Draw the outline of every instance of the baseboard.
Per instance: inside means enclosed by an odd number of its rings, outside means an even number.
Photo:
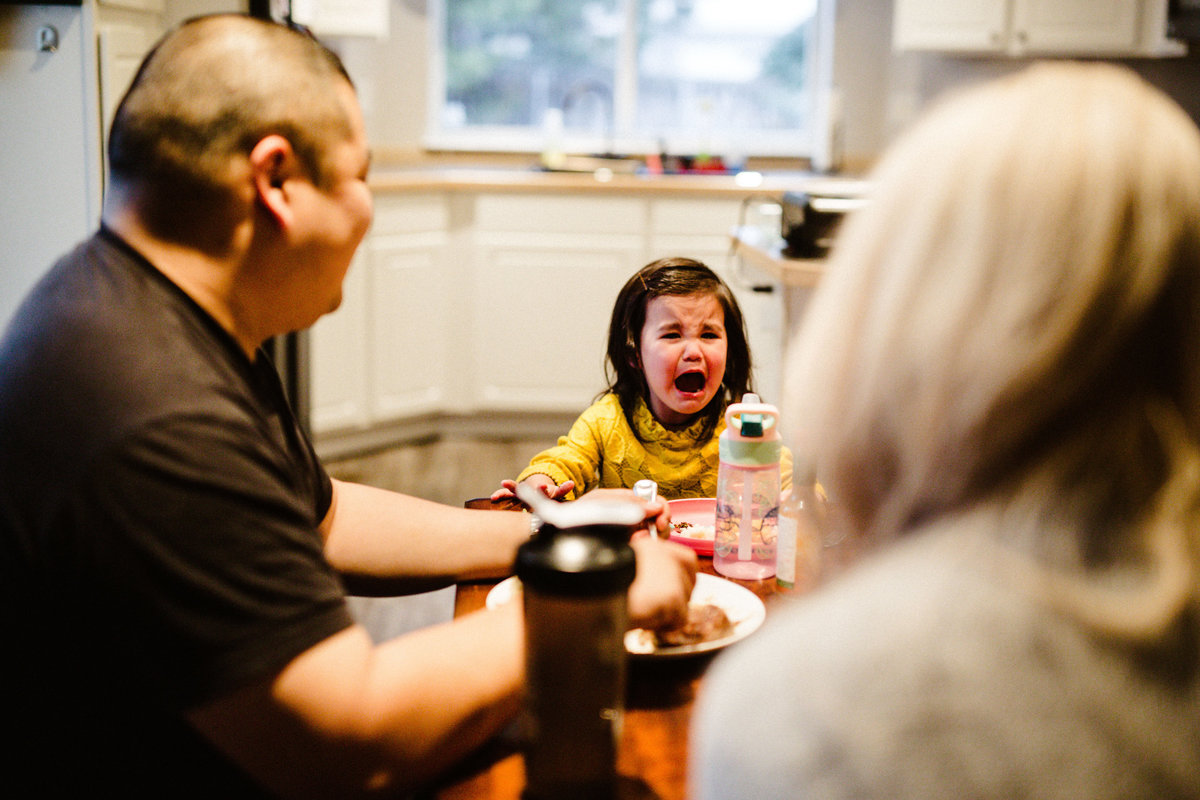
[[[326,461],[359,456],[402,445],[433,442],[445,438],[458,437],[500,441],[520,439],[552,438],[566,433],[577,415],[568,413],[482,412],[471,414],[433,414],[397,421],[360,430],[330,432],[316,435],[313,442],[319,457]]]

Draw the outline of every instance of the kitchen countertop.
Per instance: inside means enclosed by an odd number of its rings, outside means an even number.
[[[824,271],[825,263],[824,259],[805,259],[788,257],[783,251],[784,243],[782,239],[767,239],[759,230],[751,228],[736,228],[731,231],[731,236],[734,252],[748,264],[758,268],[771,275],[787,286],[811,288],[817,285]]]
[[[393,168],[381,167],[373,170],[369,182],[372,189],[381,192],[404,191],[461,191],[556,192],[600,194],[666,194],[714,197],[743,197],[756,194],[780,196],[787,191],[804,191],[836,194],[860,191],[865,183],[859,178],[825,175],[795,171],[761,173],[652,175],[597,172],[549,172],[531,168],[478,167],[451,167]]]

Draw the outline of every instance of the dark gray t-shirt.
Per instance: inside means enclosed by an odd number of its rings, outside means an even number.
[[[262,352],[252,362],[206,312],[116,236],[103,229],[55,265],[19,310],[0,344],[0,618],[7,646],[3,662],[4,724],[19,746],[3,748],[6,780],[32,774],[45,795],[110,787],[127,796],[227,797],[253,793],[252,786],[188,727],[181,716],[187,709],[274,674],[298,654],[351,624],[339,578],[324,558],[317,525],[330,506],[331,483],[290,411],[276,374]]]
[[[1107,640],[1017,589],[1010,573],[996,568],[997,546],[962,530],[917,533],[790,607],[774,607],[764,629],[717,659],[703,683],[692,728],[691,773],[694,800],[928,800],[932,798],[1101,800],[1200,797],[1200,646],[1195,615],[1189,613],[1163,642],[1143,647]]]

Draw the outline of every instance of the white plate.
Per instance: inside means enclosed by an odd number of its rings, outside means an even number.
[[[626,650],[635,657],[677,657],[707,652],[723,648],[748,636],[760,627],[765,619],[765,607],[761,599],[748,589],[726,579],[704,573],[699,573],[690,599],[692,603],[710,603],[719,607],[725,612],[733,626],[733,632],[726,637],[694,644],[664,647],[655,647],[648,633],[640,628],[629,630],[625,637]],[[521,586],[515,575],[499,583],[487,595],[485,603],[490,610],[519,597]]]

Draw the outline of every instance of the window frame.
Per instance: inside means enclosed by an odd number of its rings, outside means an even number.
[[[813,43],[816,51],[813,61],[813,109],[811,130],[756,133],[736,142],[702,140],[698,133],[674,133],[664,141],[669,153],[716,152],[745,157],[800,157],[823,163],[834,159],[833,132],[841,112],[833,82],[833,55],[836,0],[815,0]],[[446,130],[440,124],[446,86],[442,34],[445,23],[445,4],[454,0],[428,0],[428,45],[430,54],[424,148],[436,151],[536,153],[542,149],[543,138],[536,126],[474,126],[467,130]],[[569,153],[595,153],[610,152],[633,154],[657,152],[661,142],[630,133],[621,121],[635,118],[637,97],[636,0],[620,0],[624,13],[624,32],[613,89],[614,131],[610,141],[602,137],[564,132],[561,145]]]

